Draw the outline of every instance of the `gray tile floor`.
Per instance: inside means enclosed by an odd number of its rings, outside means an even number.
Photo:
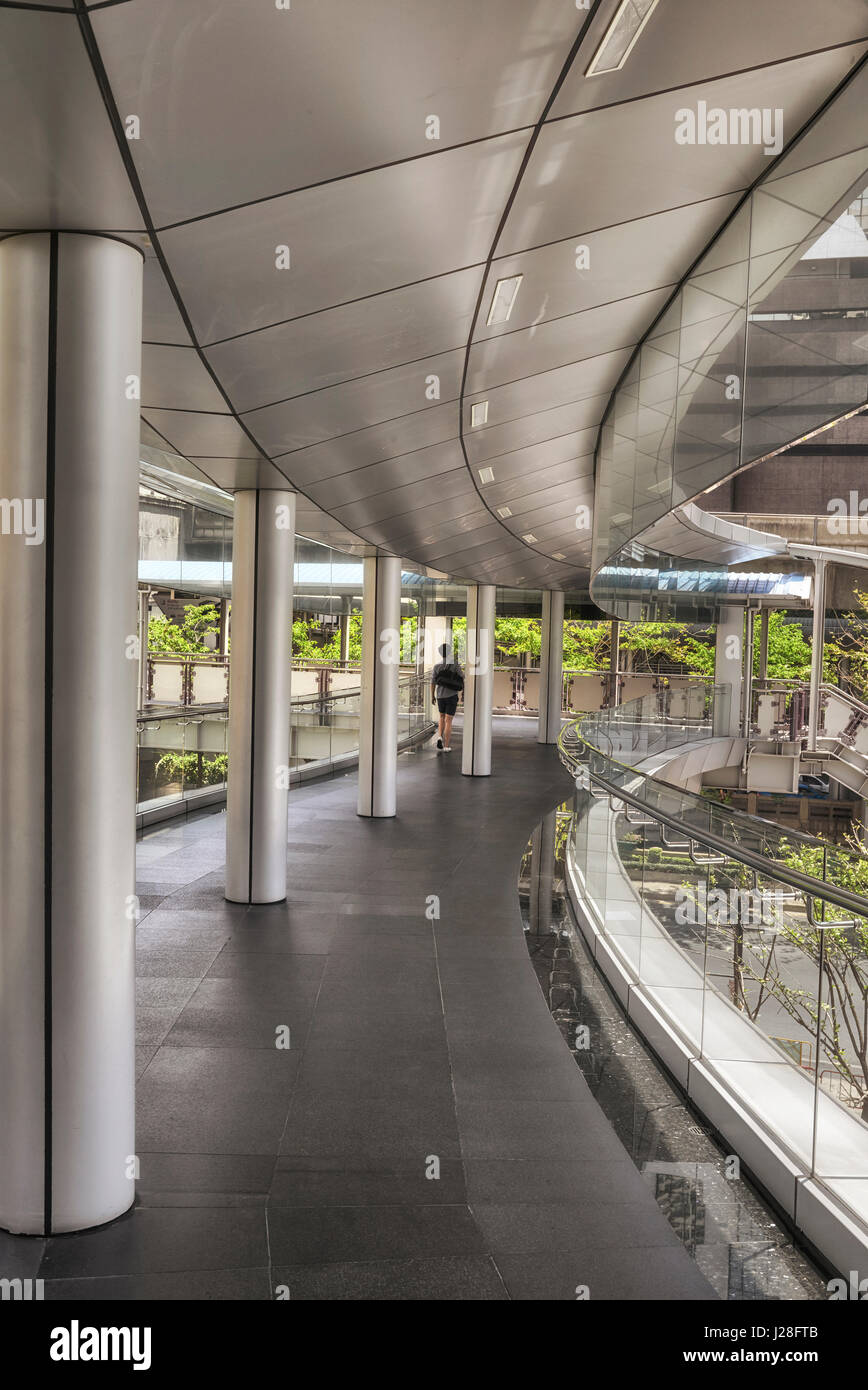
[[[537,746],[533,721],[496,719],[493,776],[471,781],[460,774],[460,729],[449,758],[424,749],[399,761],[399,815],[389,822],[356,817],[354,774],[292,791],[288,838],[290,894],[286,905],[245,909],[223,901],[223,813],[156,831],[139,844],[139,979],[138,1200],[134,1211],[101,1230],[40,1241],[0,1236],[3,1269],[45,1279],[47,1298],[269,1299],[284,1285],[293,1299],[573,1299],[584,1284],[596,1299],[703,1299],[715,1297],[666,1221],[588,1089],[548,1011],[525,948],[517,895],[518,864],[533,827],[570,789],[554,750]],[[439,919],[425,916],[431,897],[439,899]]]

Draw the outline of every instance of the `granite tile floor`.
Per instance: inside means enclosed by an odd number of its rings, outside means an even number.
[[[267,1299],[288,1294],[293,1299],[574,1299],[583,1285],[594,1299],[710,1299],[716,1295],[683,1249],[596,1103],[549,1013],[526,951],[517,896],[519,861],[533,827],[571,788],[554,749],[537,745],[535,721],[496,718],[492,777],[465,779],[460,771],[460,728],[450,757],[426,748],[399,759],[399,814],[389,822],[355,816],[355,773],[301,788],[291,793],[288,833],[289,896],[286,904],[246,909],[223,900],[224,812],[155,830],[139,842],[138,1009],[138,1199],[132,1212],[100,1230],[45,1240],[0,1236],[3,1271],[42,1278],[49,1299]]]

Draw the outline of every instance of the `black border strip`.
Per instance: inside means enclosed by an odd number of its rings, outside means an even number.
[[[44,673],[45,677],[43,755],[43,891],[44,913],[43,920],[44,982],[43,986],[44,1066],[44,1173],[43,1228],[46,1236],[52,1232],[53,1175],[53,997],[52,988],[53,872],[53,710],[55,677],[54,664],[54,621],[56,466],[56,414],[59,252],[59,234],[53,231],[49,236],[49,292],[47,338],[46,448],[45,497],[46,526],[44,580]]]

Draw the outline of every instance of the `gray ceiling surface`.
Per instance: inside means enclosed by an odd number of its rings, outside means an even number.
[[[121,234],[145,249],[142,439],[146,445],[184,457],[178,467],[227,489],[291,486],[299,490],[299,531],[349,551],[379,548],[464,579],[508,585],[578,588],[587,582],[596,434],[619,375],[681,278],[769,162],[759,145],[679,145],[673,137],[678,109],[697,106],[780,108],[788,144],[866,52],[866,0],[702,0],[660,0],[622,69],[586,77],[586,70],[621,0],[593,0],[588,11],[566,0],[298,0],[286,8],[243,0],[70,0],[29,8],[0,2],[0,116],[8,133],[0,160],[0,230],[71,229]],[[509,322],[486,326],[496,282],[523,276]],[[471,407],[488,401],[486,423],[471,426]],[[138,117],[137,139],[123,134],[130,116]]]

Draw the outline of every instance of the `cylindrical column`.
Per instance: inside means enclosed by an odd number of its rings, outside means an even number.
[[[123,1213],[134,1200],[135,768],[133,745],[137,690],[137,556],[142,259],[136,249],[107,237],[36,232],[0,242],[0,794],[0,1226],[15,1232],[46,1234],[99,1226]],[[81,642],[81,615],[89,615],[92,641]]]
[[[807,751],[816,751],[819,724],[821,688],[823,676],[825,629],[826,587],[826,570],[827,562],[825,557],[819,555],[814,557],[813,619]]]
[[[744,738],[750,737],[752,707],[753,699],[753,674],[755,611],[748,608],[745,614],[743,671],[742,676],[741,720],[741,733]]]
[[[348,603],[347,610],[339,615],[339,659],[342,665],[346,665],[349,660],[350,626],[350,612]]]
[[[138,628],[139,648],[137,704],[140,711],[145,710],[148,704],[149,646],[149,620],[150,592],[146,589],[139,589],[138,594],[139,611],[138,620]]]
[[[494,656],[495,585],[468,586],[462,765],[462,774],[469,776],[489,776],[491,771],[491,745]]]
[[[547,591],[542,592],[542,605],[538,742],[542,744],[556,743],[561,728],[563,701],[563,651],[564,591]]]
[[[276,490],[243,490],[235,494],[232,575],[232,639],[230,667],[226,895],[229,901],[255,904],[279,902],[286,898],[286,878],[295,521],[295,493]]]
[[[358,814],[365,817],[388,818],[396,815],[397,746],[398,730],[398,686],[400,651],[401,561],[395,557],[383,555],[365,557],[362,623],[362,650]]]
[[[768,678],[768,670],[770,623],[770,611],[769,607],[762,607],[760,617],[760,638],[758,679],[765,682]]]
[[[716,635],[715,662],[715,685],[716,689],[713,731],[716,737],[735,737],[739,734],[741,709],[740,702],[742,670],[744,613],[742,608],[734,605],[719,608]]]
[[[619,675],[621,623],[620,619],[612,619],[610,623],[610,657],[609,690],[608,702],[610,707],[617,707],[620,703],[620,679]]]

